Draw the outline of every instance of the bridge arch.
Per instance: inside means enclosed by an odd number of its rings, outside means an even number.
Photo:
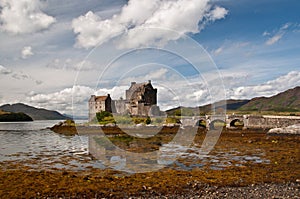
[[[243,120],[236,118],[230,121],[230,127],[243,127],[244,125],[244,124]]]
[[[200,119],[196,122],[195,126],[200,127],[206,128],[206,124],[207,124],[206,120],[202,119]]]
[[[220,119],[216,119],[216,120],[211,121],[209,125],[209,128],[213,130],[214,129],[218,129],[226,127],[226,122],[225,121]]]

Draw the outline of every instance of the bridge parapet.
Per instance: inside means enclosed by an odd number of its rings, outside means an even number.
[[[229,127],[233,125],[229,125],[237,121],[243,124],[245,128],[272,128],[285,127],[296,124],[300,124],[300,116],[283,116],[261,115],[210,115],[205,115],[207,116],[184,117],[180,119],[183,126],[195,126],[199,125],[201,121],[205,121],[206,125],[206,127],[209,127],[210,123],[214,121],[223,121],[226,123],[226,127]]]
[[[285,127],[296,124],[300,123],[300,117],[294,116],[280,116],[264,115],[260,116],[254,115],[250,115],[244,120],[246,120],[246,124],[245,127],[250,128],[274,128]]]

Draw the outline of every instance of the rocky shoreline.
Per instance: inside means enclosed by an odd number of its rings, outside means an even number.
[[[92,135],[105,133],[107,135],[123,135],[130,131],[135,132],[141,132],[147,135],[147,134],[151,135],[153,132],[157,132],[160,134],[173,134],[177,133],[179,129],[183,129],[193,131],[202,132],[206,133],[209,131],[205,128],[201,127],[197,127],[187,126],[183,127],[179,125],[175,125],[153,126],[122,126],[120,127],[116,125],[110,125],[106,126],[102,125],[86,125],[78,124],[78,125],[74,123],[70,125],[70,124],[65,122],[61,122],[49,128],[51,130],[56,133],[65,135],[69,136],[80,135]],[[232,128],[225,128],[221,131],[225,133],[230,132],[256,133],[266,133],[271,129],[257,128],[250,128],[244,129],[240,128],[236,128],[230,127]]]
[[[123,175],[117,172],[109,170],[88,172],[77,172],[63,171],[51,172],[43,171],[37,172],[21,170],[0,171],[0,197],[4,199],[13,198],[75,198],[130,198],[134,199],[145,198],[153,199],[160,198],[175,198],[173,199],[198,198],[216,199],[219,198],[280,198],[299,198],[300,184],[299,179],[295,179],[291,181],[286,181],[282,179],[278,179],[274,182],[252,181],[242,176],[239,178],[247,180],[243,183],[231,180],[229,172],[235,172],[230,175],[253,175],[254,171],[250,172],[242,172],[242,170],[229,169],[222,172],[212,172],[215,176],[208,174],[212,171],[201,172],[197,171],[187,172],[172,171],[168,170],[159,172],[141,174]],[[223,173],[224,177],[220,177]]]

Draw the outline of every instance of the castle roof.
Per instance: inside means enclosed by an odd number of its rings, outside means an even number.
[[[147,85],[150,85],[152,87],[150,79],[149,82],[141,83],[132,82],[130,87],[129,90],[140,91],[144,89]]]
[[[110,99],[110,95],[109,94],[106,96],[98,96],[92,95],[90,99],[89,98],[90,103],[92,101],[96,102],[99,101],[97,102],[106,101],[109,97]]]
[[[95,101],[104,101],[109,97],[107,96],[96,96],[95,99]]]

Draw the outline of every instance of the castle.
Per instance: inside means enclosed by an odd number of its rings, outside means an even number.
[[[112,100],[109,94],[106,96],[98,96],[92,95],[89,101],[89,121],[92,121],[96,115],[97,112],[106,111],[111,113],[123,115],[127,114],[133,116],[148,116],[159,115],[160,113],[159,107],[157,105],[157,89],[153,87],[150,80],[145,83],[140,83],[132,82],[130,88],[126,92],[126,99]]]

